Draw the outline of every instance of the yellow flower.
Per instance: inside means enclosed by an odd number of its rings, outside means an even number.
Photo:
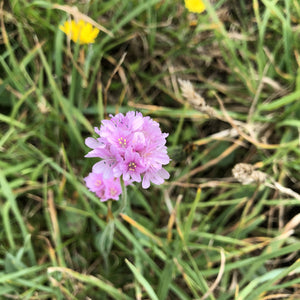
[[[191,12],[197,13],[201,13],[206,9],[205,5],[202,0],[185,0],[185,5],[187,9]]]
[[[82,20],[77,21],[76,23],[73,19],[72,21],[66,21],[63,26],[61,24],[59,27],[60,30],[64,32],[67,36],[75,42],[79,42],[79,44],[85,44],[94,43],[97,36],[100,30],[94,27],[89,23]]]

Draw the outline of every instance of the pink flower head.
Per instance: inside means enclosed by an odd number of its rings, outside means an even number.
[[[84,178],[87,187],[99,197],[101,201],[106,201],[110,199],[117,200],[119,200],[119,196],[122,192],[122,190],[119,178],[111,178],[107,179],[102,176],[102,174],[99,174],[91,172],[88,176]]]
[[[166,140],[168,134],[162,133],[159,124],[149,117],[144,117],[140,112],[128,111],[125,116],[121,113],[114,116],[110,115],[111,120],[103,120],[100,129],[95,128],[95,131],[100,137],[95,139],[91,138],[86,138],[86,145],[92,149],[85,157],[97,157],[102,160],[93,166],[93,173],[102,173],[104,178],[117,177],[122,177],[124,181],[138,182],[142,182],[143,188],[148,188],[151,181],[155,184],[162,184],[164,180],[169,178],[169,174],[162,166],[168,164],[170,160],[167,153]]]
[[[116,169],[116,175],[123,175],[124,182],[125,181],[133,180],[131,181],[133,182],[141,182],[141,175],[145,170],[142,160],[138,152],[133,151],[131,147],[130,150],[129,148],[125,153],[124,158],[120,163]]]

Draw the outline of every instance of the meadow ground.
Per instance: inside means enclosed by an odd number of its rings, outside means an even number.
[[[10,0],[0,2],[0,205],[0,299],[214,299],[300,299],[300,232],[300,146],[300,5],[298,0],[204,1],[207,9],[200,14],[188,12],[182,0],[142,0],[80,1]],[[94,130],[109,114],[124,113],[134,110],[159,122],[163,132],[169,133],[167,140],[168,152],[172,160],[166,167],[171,176],[164,184],[143,189],[139,182],[127,188],[127,204],[122,209],[123,201],[102,202],[85,187],[84,178],[98,159],[84,157],[90,149],[83,143],[87,137],[96,137]],[[67,19],[88,17],[101,29],[93,44],[74,44],[59,28]]]

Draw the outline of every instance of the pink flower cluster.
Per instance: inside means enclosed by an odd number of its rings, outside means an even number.
[[[145,117],[139,112],[130,111],[125,116],[121,113],[114,116],[110,115],[111,120],[103,120],[100,129],[95,128],[95,131],[100,137],[95,139],[90,137],[85,140],[86,145],[92,149],[85,157],[97,157],[102,159],[93,166],[92,176],[101,174],[103,180],[112,180],[118,183],[121,176],[125,183],[138,182],[142,182],[142,187],[146,189],[150,186],[150,182],[157,184],[162,184],[164,180],[169,178],[169,174],[162,166],[168,164],[170,160],[167,153],[166,140],[168,134],[162,133],[158,123],[154,121],[149,117]],[[87,179],[91,174],[86,179],[87,186],[92,190],[93,184],[90,184],[90,179]],[[98,196],[103,200],[102,196]]]
[[[117,200],[119,199],[119,195],[121,194],[122,190],[119,178],[112,178],[104,179],[102,175],[103,174],[99,174],[91,172],[88,176],[84,178],[86,185],[89,189],[91,191],[95,193],[101,200],[102,201],[106,201],[110,199]]]

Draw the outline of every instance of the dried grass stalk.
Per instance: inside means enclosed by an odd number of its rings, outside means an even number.
[[[188,103],[195,109],[210,116],[211,117],[216,118],[218,117],[217,113],[213,108],[206,104],[206,103],[203,97],[202,97],[195,91],[193,86],[191,82],[187,80],[178,79],[182,93],[183,97],[187,99]]]
[[[255,170],[254,166],[244,163],[239,163],[235,165],[235,166],[232,170],[233,175],[237,180],[243,184],[249,184],[254,182],[259,183],[263,183],[266,181],[267,175],[264,173],[260,171]]]
[[[262,183],[266,186],[276,189],[283,194],[290,196],[298,200],[300,200],[300,195],[291,189],[283,186],[272,178],[267,175],[266,173],[256,170],[254,166],[249,164],[243,163],[237,163],[232,170],[233,175],[237,180],[243,184],[258,183]],[[267,179],[269,179],[269,182],[267,182]]]

